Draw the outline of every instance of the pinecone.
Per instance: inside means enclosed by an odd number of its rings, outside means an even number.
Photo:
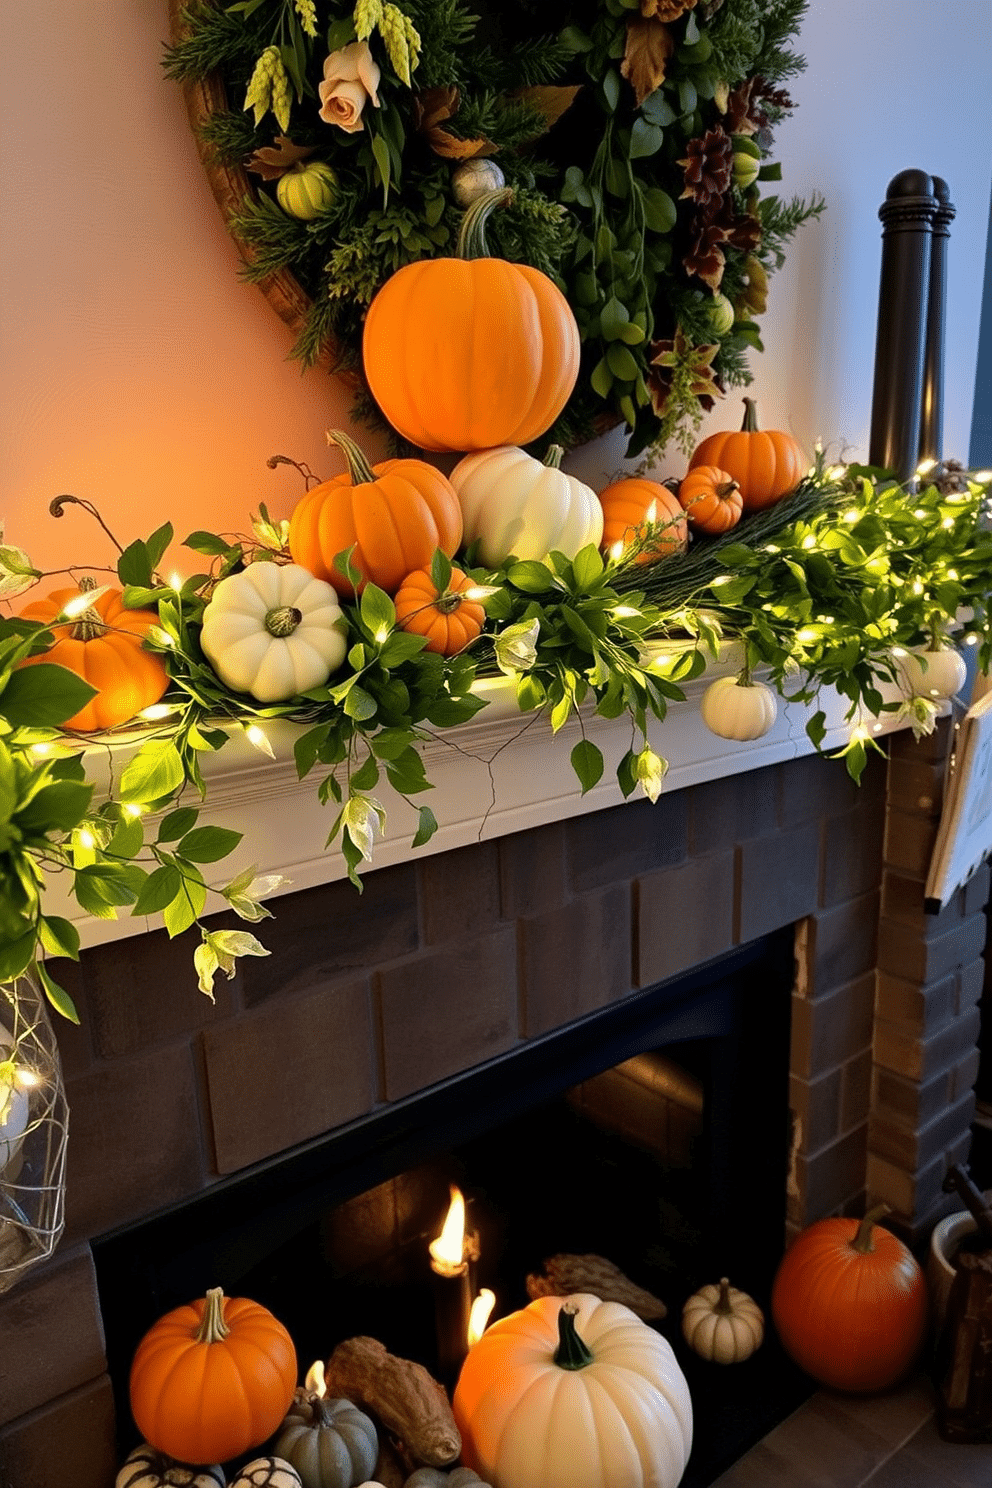
[[[933,485],[944,496],[968,491],[968,485],[965,466],[957,460],[948,459],[940,462],[925,476],[926,482]]]
[[[706,206],[716,199],[722,199],[730,187],[733,162],[733,146],[730,137],[720,126],[707,131],[705,136],[691,140],[688,145],[688,157],[677,162],[684,168],[685,186],[682,196],[691,198],[699,205]]]

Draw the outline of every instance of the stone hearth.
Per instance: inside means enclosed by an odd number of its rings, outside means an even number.
[[[234,982],[220,981],[214,1006],[197,992],[188,947],[159,931],[90,947],[67,980],[83,1024],[58,1028],[71,1114],[66,1232],[55,1258],[0,1300],[0,1486],[7,1488],[111,1488],[117,1467],[112,1400],[91,1248],[92,1240],[213,1187],[389,1102],[400,1100],[786,924],[796,926],[790,1091],[795,1133],[789,1185],[789,1227],[884,1198],[901,1233],[918,1245],[950,1203],[940,1192],[946,1162],[966,1159],[973,1112],[988,876],[984,868],[936,918],[923,914],[923,886],[940,811],[947,722],[927,741],[892,735],[889,762],[872,759],[859,790],[836,762],[810,755],[666,793],[654,807],[639,800],[369,872],[362,897],[342,881],[282,896],[263,930],[272,957],[244,962]]]

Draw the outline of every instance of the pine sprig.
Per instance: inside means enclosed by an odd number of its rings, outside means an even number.
[[[201,81],[213,73],[231,69],[247,78],[265,41],[266,31],[262,20],[233,13],[225,7],[202,3],[193,3],[183,8],[180,17],[181,40],[165,48],[164,70],[167,77],[178,82]]]

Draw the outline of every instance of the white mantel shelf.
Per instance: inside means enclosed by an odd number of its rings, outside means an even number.
[[[580,732],[574,718],[555,736],[545,715],[519,713],[510,681],[497,679],[476,684],[491,701],[472,721],[453,729],[435,730],[422,746],[427,775],[435,788],[412,799],[431,806],[440,826],[428,844],[415,850],[410,844],[417,827],[417,813],[382,780],[374,793],[387,812],[386,833],[376,841],[373,864],[363,864],[363,876],[380,868],[624,803],[614,770],[628,748],[639,745],[627,716],[608,721],[583,710],[584,733],[604,752],[605,768],[601,781],[583,796],[569,759]],[[345,877],[346,868],[337,845],[324,847],[338,808],[319,804],[320,765],[303,781],[298,780],[292,745],[301,728],[277,719],[264,726],[276,758],[267,758],[238,734],[218,754],[201,757],[208,793],[202,820],[244,833],[242,842],[230,857],[204,870],[209,884],[219,887],[253,864],[259,873],[280,873],[289,881],[280,892],[295,892]],[[653,720],[649,732],[652,748],[670,762],[662,793],[666,795],[701,782],[747,772],[815,752],[804,727],[818,707],[826,711],[828,731],[822,747],[826,752],[846,744],[852,725],[843,718],[849,702],[825,690],[816,706],[780,703],[776,725],[763,739],[742,744],[712,734],[700,718],[700,697],[714,677],[739,672],[740,659],[730,650],[700,678],[683,685],[687,700],[670,704],[664,723]],[[160,928],[160,917],[134,917],[123,910],[117,920],[98,920],[84,914],[58,881],[53,879],[45,907],[74,921],[84,947]],[[93,748],[87,771],[100,784],[107,781],[111,751],[117,778],[136,743]],[[877,735],[895,730],[894,713],[871,725]],[[205,914],[224,909],[224,900],[210,896]],[[189,791],[183,803],[198,804],[195,792]]]

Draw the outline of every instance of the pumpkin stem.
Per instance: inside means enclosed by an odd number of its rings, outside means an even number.
[[[273,608],[267,612],[264,622],[266,628],[273,637],[280,638],[285,638],[292,634],[301,622],[303,617],[302,611],[294,607],[285,606]]]
[[[744,397],[743,401],[745,408],[745,413],[742,425],[742,432],[754,433],[758,431],[756,404],[755,400],[748,397]]]
[[[202,1321],[195,1335],[195,1342],[209,1344],[222,1341],[228,1336],[231,1330],[224,1320],[223,1311],[225,1299],[222,1287],[209,1288],[206,1294],[206,1307]]]
[[[559,469],[565,451],[561,445],[553,444],[549,448],[545,456],[543,463],[546,468],[553,469]]]
[[[459,593],[447,588],[433,603],[433,608],[445,615],[451,614],[459,608],[463,602],[463,596]]]
[[[719,1283],[719,1295],[713,1307],[713,1312],[722,1315],[729,1315],[732,1311],[729,1294],[730,1290],[728,1278],[722,1277]]]
[[[461,222],[456,250],[456,257],[468,260],[490,256],[485,237],[485,224],[495,207],[507,205],[513,200],[513,190],[505,187],[497,190],[482,193],[466,210]]]
[[[90,642],[104,633],[108,628],[95,606],[89,606],[75,621],[70,632],[72,639],[84,642]],[[83,593],[94,590],[98,587],[95,580],[90,576],[84,576],[79,583],[79,591]]]
[[[355,442],[345,432],[338,430],[328,430],[326,436],[329,443],[336,444],[344,453],[353,485],[368,484],[374,483],[376,478],[369,460]]]
[[[890,1206],[883,1202],[870,1209],[861,1220],[856,1234],[849,1243],[852,1249],[863,1254],[874,1252],[872,1232],[877,1221],[890,1212]]]
[[[575,1319],[576,1309],[565,1304],[559,1311],[558,1320],[559,1344],[554,1356],[554,1362],[560,1367],[567,1370],[577,1370],[585,1367],[594,1360],[594,1356],[575,1330]]]
[[[739,485],[737,481],[732,478],[726,481],[718,484],[714,487],[714,492],[721,500],[725,500],[735,491],[739,489]]]

